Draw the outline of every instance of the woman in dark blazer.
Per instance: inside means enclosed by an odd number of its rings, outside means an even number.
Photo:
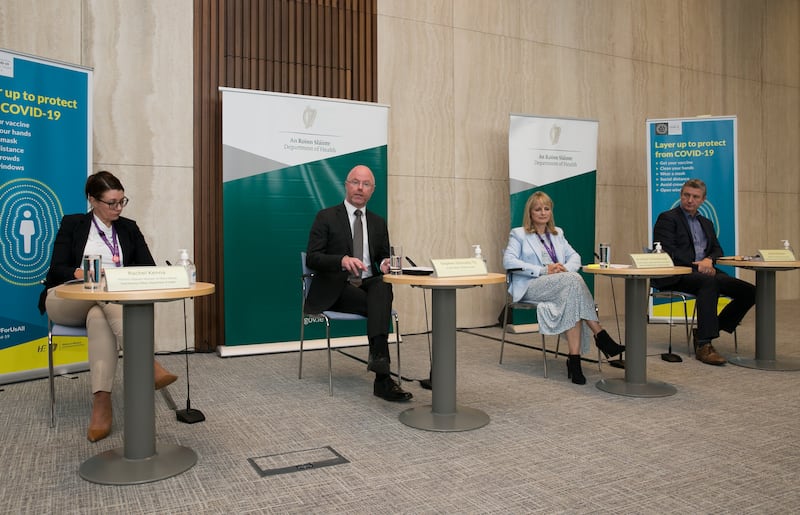
[[[88,177],[85,191],[91,210],[87,213],[64,216],[55,239],[51,263],[45,282],[45,290],[40,298],[39,309],[48,313],[49,319],[56,323],[71,326],[86,325],[88,338],[88,354],[93,396],[93,409],[86,438],[93,442],[110,435],[112,420],[111,389],[115,376],[119,350],[122,346],[122,307],[118,304],[57,298],[53,288],[70,280],[83,279],[82,259],[85,254],[101,255],[103,268],[118,266],[155,266],[154,261],[143,235],[134,220],[121,217],[121,213],[128,201],[121,183],[111,172],[101,171]],[[155,362],[155,388],[162,388],[178,379]]]

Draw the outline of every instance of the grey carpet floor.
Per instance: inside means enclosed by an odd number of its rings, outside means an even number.
[[[160,396],[156,399],[157,441],[187,446],[198,452],[198,463],[185,473],[158,482],[129,486],[103,486],[84,481],[78,474],[80,463],[97,453],[123,445],[121,372],[114,393],[114,431],[110,437],[93,445],[84,438],[90,410],[89,374],[57,379],[57,424],[50,429],[46,379],[6,385],[0,393],[0,513],[697,513],[794,513],[800,508],[800,372],[759,371],[735,366],[709,367],[687,355],[681,327],[674,328],[675,350],[685,358],[682,363],[665,363],[658,355],[666,349],[667,325],[649,325],[648,378],[676,385],[675,396],[651,399],[623,397],[602,392],[593,385],[603,377],[623,377],[623,370],[584,362],[588,385],[574,386],[566,377],[564,357],[549,358],[549,379],[543,377],[541,352],[508,344],[503,365],[498,365],[500,328],[463,329],[458,335],[458,403],[486,411],[491,419],[487,427],[453,434],[422,431],[400,424],[398,414],[407,407],[430,404],[431,394],[413,381],[405,384],[415,397],[409,404],[386,403],[372,395],[371,377],[362,363],[338,353],[334,354],[334,396],[328,396],[325,353],[317,351],[306,354],[304,380],[297,379],[297,353],[224,358],[209,354],[190,355],[192,406],[205,412],[207,421],[192,425],[180,424]],[[329,446],[348,462],[271,476],[259,475],[248,459],[267,464],[323,452]],[[800,346],[795,328],[800,301],[779,302],[779,356],[800,358]],[[429,372],[427,336],[406,334],[403,345],[403,375],[419,379]],[[184,356],[168,355],[158,359],[183,377],[169,388],[180,408],[185,406]],[[753,356],[754,315],[750,313],[739,331],[740,354]],[[724,354],[733,354],[733,337],[724,334],[716,347]],[[512,342],[539,344],[539,335],[511,335]],[[602,319],[609,331],[616,336],[615,320]],[[346,351],[364,359],[365,347]]]

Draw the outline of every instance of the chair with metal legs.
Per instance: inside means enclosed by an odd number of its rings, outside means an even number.
[[[302,289],[301,302],[301,316],[299,362],[299,370],[298,377],[302,379],[303,352],[304,346],[304,331],[307,324],[324,321],[326,326],[327,353],[329,382],[329,394],[333,395],[332,384],[332,355],[330,332],[331,321],[348,321],[360,320],[367,321],[366,317],[356,314],[327,310],[318,313],[307,311],[305,303],[311,281],[315,274],[306,264],[306,253],[301,251],[301,267],[302,271],[301,280]],[[392,308],[391,315],[394,323],[396,350],[397,348],[397,374],[399,381],[402,381],[400,358],[400,340],[399,317],[397,311]]]
[[[54,337],[87,337],[87,331],[85,326],[75,327],[53,323],[48,317],[48,359],[49,379],[50,401],[50,426],[55,427],[55,386],[54,382],[55,378],[54,353],[55,348],[53,341]]]
[[[519,269],[506,270],[506,300],[503,312],[503,329],[501,341],[501,347],[499,363],[502,364],[509,317],[509,313],[511,309],[531,310],[536,310],[538,305],[530,302],[514,302],[508,290],[511,279],[511,274]],[[547,376],[546,342],[545,335],[540,332],[542,344],[543,366],[545,379]],[[558,357],[560,345],[560,335],[557,335],[555,355],[555,360]],[[601,365],[602,357],[598,348],[598,370],[602,372]],[[595,312],[599,311],[595,304]]]

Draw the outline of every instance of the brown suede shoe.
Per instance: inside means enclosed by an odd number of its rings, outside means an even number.
[[[87,439],[91,442],[95,442],[104,438],[110,434],[112,423],[112,411],[111,396],[110,392],[99,391],[94,393],[92,414],[89,427],[87,433]]]
[[[710,342],[701,346],[696,349],[696,359],[704,363],[718,366],[723,365],[728,361],[718,353]]]
[[[158,390],[170,384],[171,384],[177,380],[177,376],[169,372],[163,368],[161,364],[154,360],[154,382],[155,390]]]

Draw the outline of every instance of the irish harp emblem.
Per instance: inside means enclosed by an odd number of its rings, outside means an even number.
[[[314,123],[317,113],[316,109],[314,109],[307,105],[303,113],[303,122],[306,128],[310,128]]]

